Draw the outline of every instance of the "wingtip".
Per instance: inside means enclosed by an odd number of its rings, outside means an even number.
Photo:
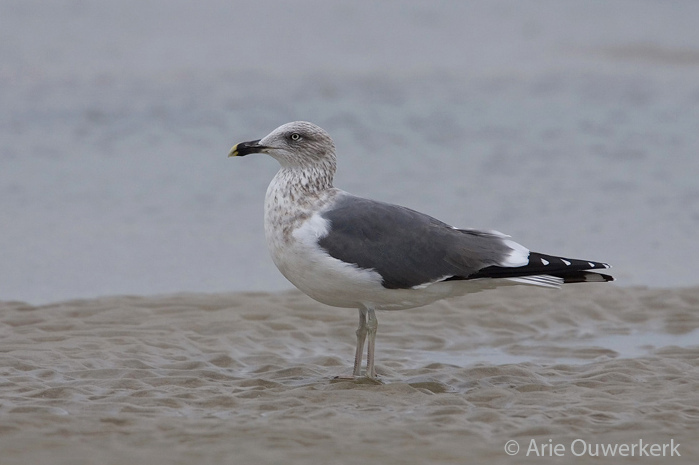
[[[590,272],[584,271],[564,277],[565,283],[588,282],[611,282],[615,280],[613,276],[596,272],[588,271]]]

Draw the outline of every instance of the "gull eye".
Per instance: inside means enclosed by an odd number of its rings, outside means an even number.
[[[299,141],[301,138],[300,134],[296,133],[293,133],[290,135],[290,139],[293,141]]]

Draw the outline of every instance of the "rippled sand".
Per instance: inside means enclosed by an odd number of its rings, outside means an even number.
[[[351,371],[357,312],[323,306],[296,292],[106,298],[65,302],[36,307],[16,302],[0,302],[0,464],[237,463],[518,463],[504,449],[507,440],[518,440],[522,460],[532,439],[539,444],[564,444],[565,458],[525,460],[570,462],[572,440],[581,439],[587,443],[679,443],[680,457],[643,457],[643,463],[697,463],[699,449],[699,287],[663,290],[581,285],[555,292],[521,287],[479,294],[414,310],[379,314],[377,361],[381,383],[333,379]],[[585,456],[576,461],[615,460]]]

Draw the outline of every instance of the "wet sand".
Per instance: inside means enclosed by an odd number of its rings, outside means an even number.
[[[696,463],[699,456],[699,288],[656,289],[574,285],[558,291],[517,287],[468,296],[409,311],[379,313],[377,364],[381,382],[334,379],[351,371],[357,312],[323,306],[298,293],[185,294],[147,297],[109,297],[36,306],[17,302],[0,302],[0,464],[239,463],[510,463],[529,462],[582,463]],[[590,444],[636,444],[678,444],[678,456],[634,458],[574,456]],[[563,457],[525,456],[532,440],[537,444],[562,444]],[[505,444],[515,439],[521,447],[516,459],[505,454]]]

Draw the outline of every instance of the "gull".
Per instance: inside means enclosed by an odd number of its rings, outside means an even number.
[[[353,377],[360,377],[364,345],[368,339],[365,377],[375,378],[375,339],[378,326],[375,310],[400,310],[423,306],[438,300],[507,285],[521,284],[552,288],[568,283],[613,281],[613,277],[592,270],[611,268],[605,263],[560,257],[530,251],[498,231],[456,228],[427,215],[405,207],[355,196],[333,186],[336,163],[335,145],[328,133],[310,122],[298,121],[282,125],[263,138],[234,145],[228,157],[240,157],[252,154],[268,154],[282,165],[267,189],[264,205],[264,227],[267,245],[273,261],[281,273],[300,290],[317,301],[332,306],[359,309],[359,320]]]

